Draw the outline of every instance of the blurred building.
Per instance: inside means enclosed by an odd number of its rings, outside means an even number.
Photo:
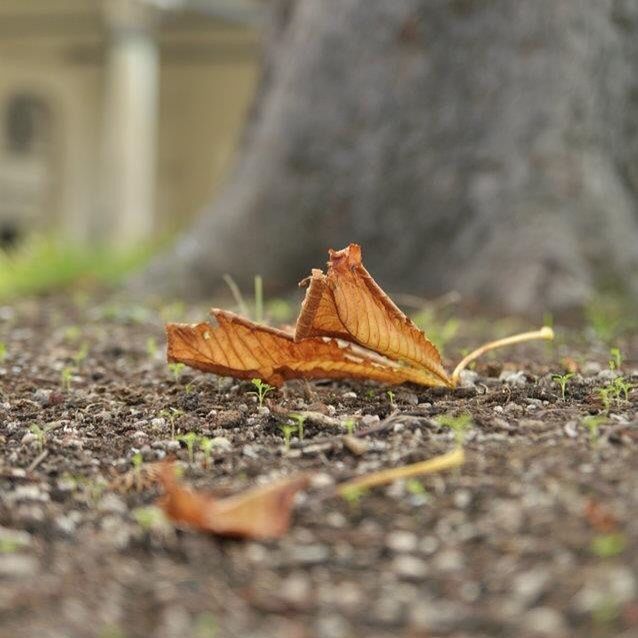
[[[228,163],[254,89],[259,51],[260,8],[245,0],[0,0],[0,243],[6,243],[34,231],[60,233],[75,240],[108,239],[116,244],[127,244],[175,228],[207,202]]]

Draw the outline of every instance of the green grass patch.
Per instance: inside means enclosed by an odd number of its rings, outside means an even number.
[[[146,263],[157,248],[157,245],[146,244],[125,250],[117,250],[104,246],[82,245],[50,237],[33,236],[11,250],[0,250],[0,302],[24,296],[52,292],[79,285],[114,285],[122,281],[125,276]]]

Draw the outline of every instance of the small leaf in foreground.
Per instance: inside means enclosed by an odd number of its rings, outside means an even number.
[[[219,536],[256,539],[267,539],[278,538],[285,534],[289,527],[292,507],[295,494],[306,487],[309,481],[309,475],[298,475],[245,491],[237,495],[221,499],[190,489],[179,482],[175,475],[174,468],[171,464],[167,464],[160,470],[159,479],[166,493],[159,503],[169,519],[176,523],[185,524],[197,530],[208,532]]]

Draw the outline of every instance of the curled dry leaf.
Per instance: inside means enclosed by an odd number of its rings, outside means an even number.
[[[398,384],[408,381],[428,385],[431,376],[428,372],[404,366],[389,360],[385,362],[373,353],[367,354],[347,344],[332,339],[310,338],[296,343],[292,336],[280,330],[257,324],[227,311],[214,308],[211,312],[217,326],[208,323],[190,324],[167,323],[168,361],[180,362],[203,371],[244,379],[260,378],[268,383],[279,387],[286,379],[301,378],[350,378],[369,379],[392,384]]]
[[[430,385],[450,386],[451,382],[442,364],[439,352],[423,333],[392,301],[378,285],[362,264],[360,247],[354,243],[341,251],[331,251],[327,276],[314,269],[297,324],[295,339],[301,340],[310,335],[320,335],[335,336],[351,340],[370,350],[413,367],[427,370],[432,376]]]
[[[220,499],[193,490],[182,485],[176,478],[173,464],[165,463],[158,477],[165,490],[165,496],[158,503],[173,522],[187,525],[195,529],[226,537],[257,539],[269,539],[281,537],[289,529],[292,506],[295,494],[306,487],[309,481],[309,475],[298,475],[263,486],[251,489],[234,496]]]
[[[210,312],[217,324],[167,324],[168,361],[182,363],[204,371],[244,379],[259,378],[278,387],[287,379],[340,378],[368,379],[393,384],[408,382],[426,386],[454,387],[463,368],[483,352],[500,346],[538,338],[553,338],[550,328],[489,343],[466,357],[450,377],[443,367],[439,352],[423,333],[392,301],[363,266],[360,246],[352,244],[340,251],[330,251],[327,275],[317,268],[300,284],[308,287],[293,336],[286,332],[255,323],[224,310],[214,309]]]

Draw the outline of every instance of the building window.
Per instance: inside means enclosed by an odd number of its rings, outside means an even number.
[[[26,94],[19,94],[10,99],[6,109],[5,122],[5,135],[7,151],[12,154],[23,155],[35,153],[44,149],[48,143],[49,125],[49,111],[45,102],[37,96]]]

